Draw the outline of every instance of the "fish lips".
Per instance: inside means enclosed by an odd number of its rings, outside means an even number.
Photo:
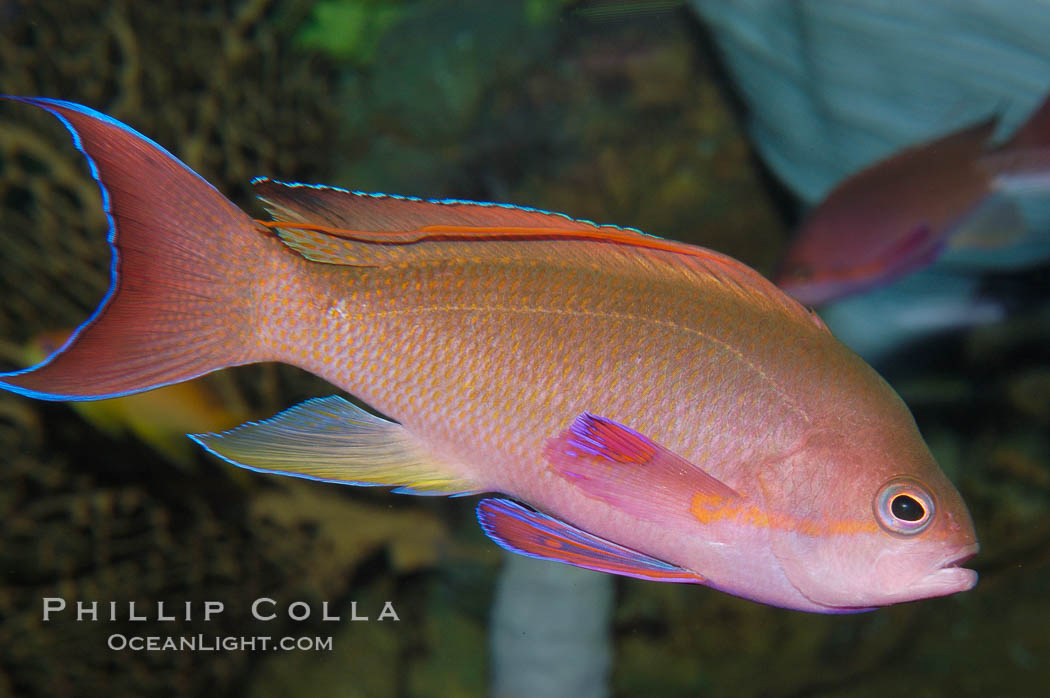
[[[915,599],[946,595],[970,590],[977,584],[978,574],[975,570],[959,566],[977,554],[979,547],[979,543],[973,543],[957,548],[948,555],[938,568],[918,581],[908,589]]]
[[[890,558],[884,558],[876,563],[876,574],[885,581],[884,596],[876,602],[880,606],[950,595],[972,589],[977,584],[978,575],[976,571],[958,566],[978,554],[979,543],[974,542],[951,548],[931,572],[917,575],[911,582],[903,583],[890,580],[899,580],[899,571],[894,569],[897,563]]]

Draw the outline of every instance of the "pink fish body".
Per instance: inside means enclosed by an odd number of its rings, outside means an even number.
[[[846,612],[968,590],[977,574],[957,565],[978,550],[966,505],[933,460],[903,402],[869,367],[836,340],[816,318],[749,268],[714,252],[565,216],[503,205],[360,194],[329,187],[255,181],[257,192],[275,221],[255,222],[160,147],[111,118],[67,101],[25,99],[63,119],[98,174],[112,225],[116,275],[111,293],[71,342],[41,366],[0,376],[0,386],[44,399],[96,399],[178,382],[227,365],[281,360],[320,375],[395,421],[377,417],[336,396],[312,400],[268,420],[194,438],[211,451],[242,467],[334,482],[389,486],[417,494],[501,493],[478,504],[478,518],[489,537],[512,551],[647,580],[700,583],[764,603],[813,612]]]
[[[1009,198],[1001,194],[1013,186],[1047,188],[1046,173],[1050,168],[1050,102],[1049,98],[1006,144],[992,150],[988,145],[996,126],[994,119],[904,150],[845,179],[807,216],[785,258],[776,284],[808,306],[822,304],[884,284],[931,264],[946,249],[982,249],[1005,245],[1023,235],[1025,223]]]

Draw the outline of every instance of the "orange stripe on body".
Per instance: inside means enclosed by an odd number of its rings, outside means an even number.
[[[314,231],[345,239],[375,244],[404,245],[427,241],[508,241],[589,240],[670,252],[735,266],[734,262],[720,254],[701,248],[641,233],[611,228],[587,230],[523,227],[482,227],[439,225],[424,226],[413,231],[391,232],[360,231],[313,224],[276,221],[266,221],[255,219],[257,223],[268,228],[282,228]]]
[[[834,535],[853,535],[878,532],[879,527],[876,521],[861,521],[850,519],[842,519],[826,521],[797,517],[787,514],[766,512],[753,504],[743,503],[715,494],[698,493],[692,497],[690,510],[695,519],[704,524],[710,524],[729,521],[744,525],[793,531],[809,536]]]

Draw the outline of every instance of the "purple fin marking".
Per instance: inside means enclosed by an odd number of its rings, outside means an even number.
[[[885,270],[880,278],[880,282],[885,282],[912,273],[928,266],[936,260],[944,249],[946,242],[946,231],[935,231],[929,224],[923,224],[918,226],[902,239],[886,256]]]
[[[641,518],[653,520],[679,515],[689,516],[693,496],[698,493],[722,497],[729,500],[741,497],[739,493],[697,466],[656,444],[643,435],[611,420],[585,413],[575,419],[570,428],[548,443],[545,453],[547,460],[559,475],[588,494]]]

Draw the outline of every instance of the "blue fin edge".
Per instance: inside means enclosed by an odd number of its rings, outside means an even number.
[[[476,509],[476,514],[479,524],[486,536],[506,551],[536,559],[552,561],[619,576],[625,576],[650,581],[655,581],[653,577],[640,574],[632,574],[625,571],[614,571],[593,567],[578,565],[559,558],[542,555],[521,549],[500,535],[489,520],[489,513],[485,511],[485,507],[494,507],[497,513],[506,514],[534,528],[541,528],[557,535],[563,535],[568,532],[572,532],[576,538],[591,539],[611,548],[618,549],[642,562],[655,571],[680,572],[685,571],[677,566],[657,559],[574,527],[555,518],[533,509],[527,508],[514,501],[502,498],[486,498],[479,502]],[[699,583],[696,579],[677,579],[659,580],[672,583]]]
[[[291,188],[307,188],[334,191],[352,195],[379,199],[383,198],[443,205],[469,205],[485,207],[501,208],[548,215],[560,217],[573,222],[578,222],[597,227],[602,227],[628,231],[655,238],[663,239],[633,227],[610,224],[600,224],[587,219],[579,219],[560,212],[555,212],[533,207],[513,204],[450,198],[444,199],[433,199],[413,196],[351,190],[336,186],[328,185],[281,181],[265,176],[256,176],[250,181],[253,185],[260,182],[271,182],[275,184]]]
[[[118,127],[135,137],[148,143],[173,160],[210,187],[216,188],[156,142],[127,125],[99,111],[70,101],[41,97],[26,97],[11,95],[0,95],[0,99],[4,99],[23,103],[43,109],[58,119],[71,135],[74,146],[85,158],[91,175],[99,187],[101,193],[103,210],[106,216],[108,229],[106,238],[111,252],[110,283],[106,293],[93,313],[73,331],[63,345],[40,363],[20,370],[0,373],[0,387],[11,392],[30,398],[52,401],[88,401],[120,397],[144,391],[129,391],[109,394],[73,396],[40,392],[8,384],[2,378],[28,373],[48,365],[54,358],[63,352],[79,337],[83,330],[94,322],[108,305],[118,286],[119,253],[115,243],[117,231],[108,190],[102,181],[96,162],[86,151],[79,133],[69,120],[53,107],[67,108]],[[174,384],[172,382],[151,386],[150,390]]]

